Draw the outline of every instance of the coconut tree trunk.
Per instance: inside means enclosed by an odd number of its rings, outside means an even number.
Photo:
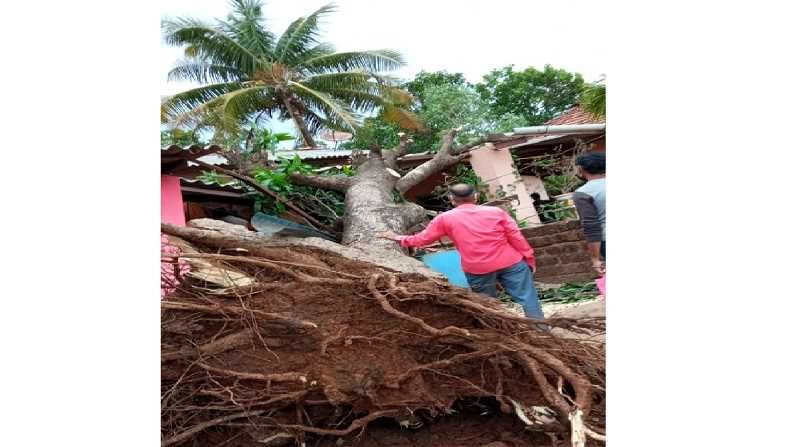
[[[299,131],[306,146],[313,148],[317,146],[312,135],[309,131],[305,121],[295,105],[293,97],[287,93],[284,93],[280,95],[283,102]]]

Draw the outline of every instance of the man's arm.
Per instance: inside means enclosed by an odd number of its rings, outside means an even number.
[[[426,246],[440,239],[446,234],[445,232],[442,214],[435,217],[423,231],[414,235],[399,235],[389,232],[381,236],[399,242],[401,246],[406,248]]]
[[[581,223],[587,244],[588,251],[591,258],[592,264],[599,273],[604,273],[604,267],[601,260],[600,249],[603,233],[601,224],[598,218],[598,212],[591,196],[587,194],[579,192],[574,192],[573,198],[577,212],[580,217]]]
[[[522,255],[534,273],[537,271],[534,251],[522,234],[518,226],[508,213],[503,210],[503,215],[500,223],[505,232],[507,238],[510,245]]]

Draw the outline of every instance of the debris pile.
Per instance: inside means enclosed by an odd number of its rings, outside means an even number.
[[[169,279],[169,293],[161,301],[161,416],[163,445],[286,446],[413,445],[454,446],[585,445],[603,445],[605,421],[605,368],[603,343],[581,335],[604,331],[604,319],[553,318],[545,321],[554,331],[545,331],[532,321],[504,311],[497,302],[421,274],[397,272],[310,246],[262,247],[254,254],[230,244],[225,249],[211,248],[194,240],[187,251],[185,241],[178,241],[180,249],[163,250],[163,263],[196,263],[206,270],[208,263],[216,267],[212,275],[179,275]],[[211,280],[226,270],[244,282]],[[556,337],[554,327],[581,336],[569,338]]]

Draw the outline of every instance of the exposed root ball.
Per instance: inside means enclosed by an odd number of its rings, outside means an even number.
[[[260,250],[257,257],[201,252],[202,260],[233,268],[257,280],[244,288],[213,290],[211,285],[187,276],[162,302],[162,445],[289,445],[306,441],[308,445],[375,445],[397,435],[406,442],[390,441],[389,445],[449,445],[500,445],[566,445],[571,437],[570,415],[581,410],[586,429],[597,436],[604,434],[604,348],[601,343],[555,336],[538,329],[533,321],[508,314],[488,298],[415,274],[398,274],[328,252],[298,246],[287,255],[284,249]],[[604,320],[552,319],[544,323],[574,332],[604,330]],[[488,433],[472,431],[463,427],[489,426]],[[176,254],[164,253],[164,260],[174,262]],[[312,262],[296,262],[302,256]]]

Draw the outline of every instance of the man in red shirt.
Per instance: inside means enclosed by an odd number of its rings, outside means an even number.
[[[544,318],[533,279],[533,274],[536,269],[534,252],[509,214],[499,207],[483,206],[477,205],[477,193],[471,185],[457,184],[450,188],[449,197],[455,208],[437,216],[432,220],[424,231],[412,236],[400,236],[388,231],[381,236],[398,242],[404,247],[420,247],[428,245],[446,236],[453,241],[460,254],[462,268],[473,291],[486,294],[493,297],[497,296],[497,283],[501,284],[513,301],[521,304],[527,317],[540,319]]]

